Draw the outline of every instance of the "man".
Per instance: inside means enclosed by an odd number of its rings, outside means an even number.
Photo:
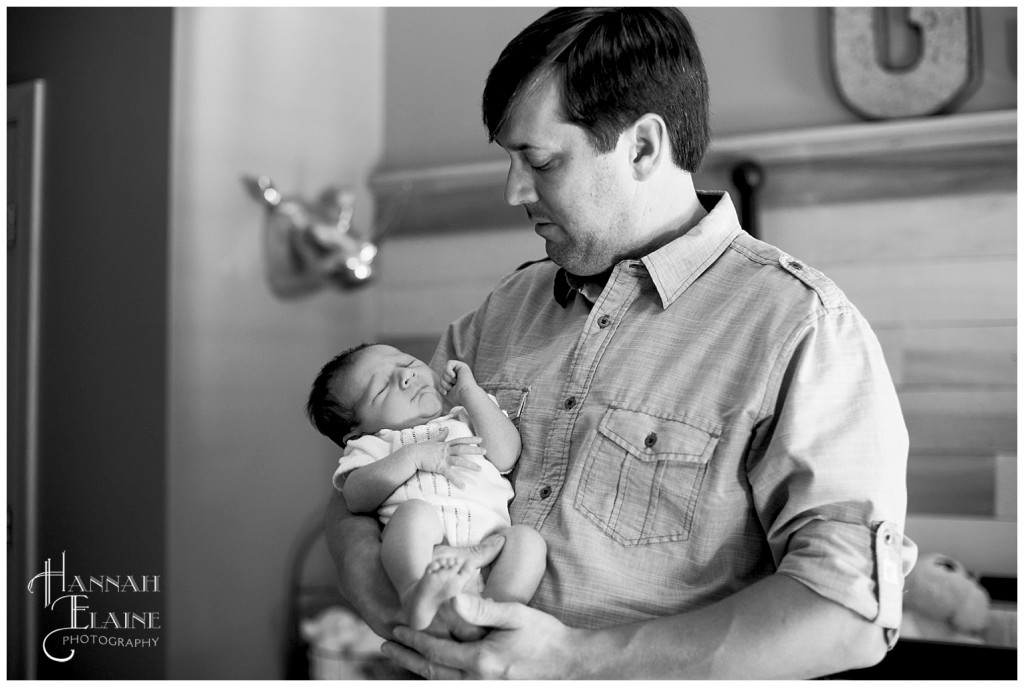
[[[679,10],[665,8],[552,10],[509,43],[489,75],[483,98],[485,125],[511,159],[504,199],[527,210],[550,258],[508,275],[477,310],[448,327],[433,361],[464,360],[519,426],[523,450],[514,478],[513,522],[535,527],[548,542],[548,571],[530,607],[459,595],[445,611],[455,638],[394,628],[393,593],[369,582],[378,572],[376,527],[347,515],[336,499],[328,513],[328,538],[349,598],[387,642],[383,652],[416,673],[433,678],[803,678],[875,664],[896,639],[903,579],[917,551],[903,536],[907,434],[878,342],[859,313],[826,277],[742,232],[727,195],[696,193],[692,180],[708,141],[706,76],[691,29]]]

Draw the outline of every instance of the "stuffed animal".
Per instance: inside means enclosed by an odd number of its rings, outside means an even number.
[[[302,619],[300,623],[300,635],[312,646],[326,652],[361,657],[372,657],[380,655],[379,648],[383,641],[373,633],[371,629],[351,611],[340,607],[328,607],[313,618]]]
[[[981,643],[989,621],[991,601],[988,593],[965,569],[962,564],[944,555],[932,553],[921,556],[905,581],[905,590],[901,635],[906,638]]]

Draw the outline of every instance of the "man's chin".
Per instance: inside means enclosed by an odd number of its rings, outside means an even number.
[[[546,252],[549,258],[557,265],[571,274],[578,276],[583,277],[599,274],[607,270],[609,266],[601,265],[596,266],[588,261],[581,260],[569,254],[565,250],[547,243],[546,246]]]

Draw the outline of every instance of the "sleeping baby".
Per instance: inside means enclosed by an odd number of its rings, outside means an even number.
[[[400,599],[405,620],[414,630],[427,628],[441,604],[462,591],[474,590],[493,600],[529,603],[540,582],[545,566],[546,545],[538,532],[526,526],[512,526],[507,506],[514,493],[505,475],[512,470],[520,453],[520,438],[514,425],[496,403],[476,382],[468,364],[449,360],[440,379],[425,363],[393,347],[379,344],[363,344],[339,354],[324,366],[314,382],[306,410],[315,428],[344,449],[333,480],[352,512],[375,512],[384,528],[381,537],[381,562]],[[471,546],[496,533],[505,543],[487,570],[472,569],[461,548]]]

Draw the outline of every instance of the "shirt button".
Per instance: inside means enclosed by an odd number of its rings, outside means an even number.
[[[606,328],[611,322],[611,318],[607,315],[603,315],[598,319],[597,323],[600,329]]]
[[[542,499],[546,499],[550,497],[552,490],[550,486],[544,486],[539,490],[539,494]]]
[[[571,410],[575,406],[577,402],[575,397],[568,397],[564,402],[564,408],[567,410]]]
[[[644,441],[645,447],[650,448],[656,444],[657,440],[657,434],[651,431],[646,437]]]

